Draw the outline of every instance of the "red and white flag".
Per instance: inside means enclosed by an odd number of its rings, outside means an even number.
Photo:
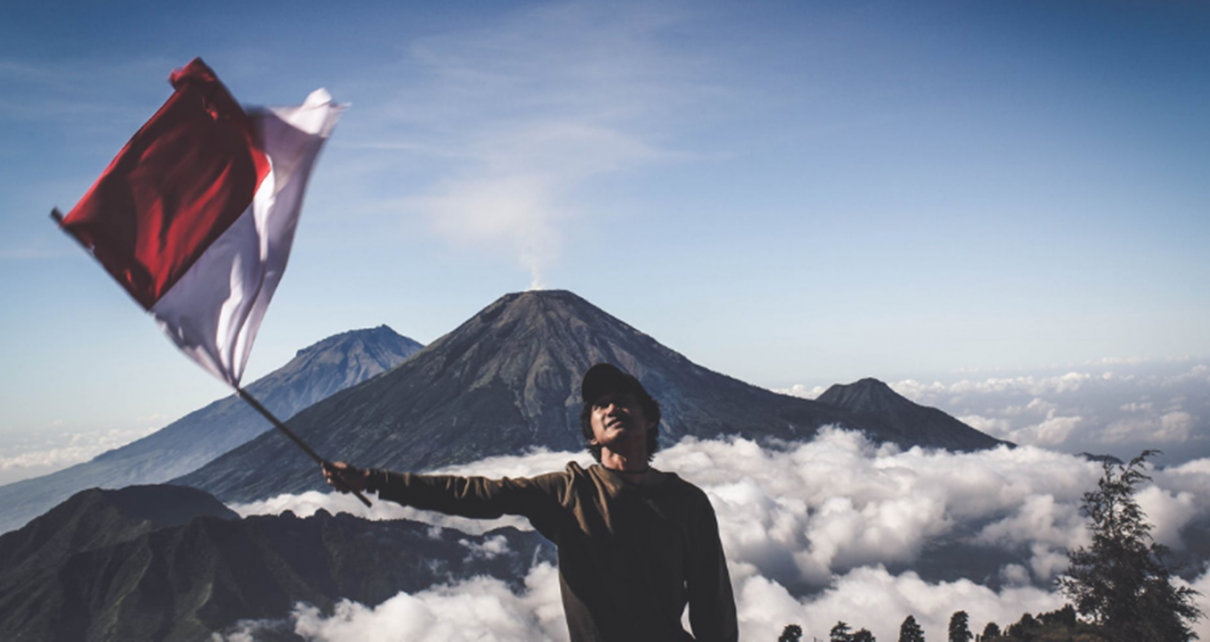
[[[92,252],[109,273],[149,312],[178,347],[211,373],[237,388],[263,315],[286,267],[309,176],[321,148],[343,111],[322,88],[312,93],[301,107],[241,109],[210,68],[197,58],[170,76],[175,92],[158,112],[136,133],[74,209],[59,224]]]

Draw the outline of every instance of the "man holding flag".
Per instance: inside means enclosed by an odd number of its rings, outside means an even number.
[[[581,385],[581,433],[598,464],[585,469],[572,461],[564,471],[527,478],[491,480],[486,478],[406,474],[355,468],[342,462],[322,466],[327,482],[342,492],[375,491],[380,497],[418,508],[474,518],[495,518],[505,514],[523,515],[558,548],[560,584],[566,618],[572,642],[609,641],[737,640],[738,636],[735,605],[715,515],[705,492],[676,475],[651,468],[650,461],[658,447],[659,406],[636,378],[609,364],[596,364],[585,373]],[[687,605],[693,636],[684,630],[681,619]]]
[[[127,144],[80,202],[65,217],[56,210],[51,214],[157,322],[177,346],[202,367],[225,382],[321,465],[330,483],[343,492],[371,491],[399,503],[473,517],[491,518],[507,513],[524,515],[558,547],[563,602],[573,641],[736,640],[735,607],[714,513],[704,492],[674,475],[649,467],[658,445],[659,406],[635,378],[606,363],[591,367],[582,380],[582,435],[599,464],[585,469],[571,462],[564,472],[512,480],[395,474],[327,463],[238,385],[258,328],[286,266],[311,168],[342,111],[322,89],[314,92],[301,107],[243,110],[202,60],[196,59],[170,76],[175,93]],[[693,637],[680,625],[687,604]]]

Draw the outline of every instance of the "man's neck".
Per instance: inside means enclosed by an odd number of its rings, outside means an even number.
[[[650,467],[646,453],[639,453],[629,456],[612,451],[607,448],[602,448],[601,455],[601,462],[602,466],[621,476],[628,481],[640,484],[650,483],[661,478],[663,474]]]
[[[649,469],[649,464],[644,452],[629,452],[615,451],[608,447],[601,447],[601,464],[608,469],[623,473],[641,473]]]

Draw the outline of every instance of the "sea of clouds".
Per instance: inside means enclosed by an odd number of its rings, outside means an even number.
[[[812,442],[772,450],[743,439],[719,441],[686,440],[661,452],[654,463],[704,488],[716,509],[737,600],[742,640],[775,640],[787,623],[799,623],[807,635],[823,638],[838,620],[872,631],[879,640],[897,640],[898,627],[907,615],[914,615],[930,637],[944,637],[950,615],[965,609],[976,633],[992,620],[1005,627],[1023,615],[1061,608],[1066,601],[1054,589],[1054,579],[1065,569],[1067,548],[1090,543],[1078,503],[1102,474],[1101,464],[1033,445],[965,454],[876,446],[857,433],[828,427]],[[308,605],[298,604],[287,626],[313,640],[566,640],[555,568],[540,562],[530,570],[519,593],[496,580],[479,578],[400,595],[376,606],[345,602],[330,614]],[[1210,458],[1150,471],[1153,478],[1136,496],[1152,522],[1156,539],[1179,552],[1188,550],[1193,529],[1210,521]],[[346,512],[374,519],[408,518],[476,533],[503,525],[530,528],[522,518],[485,522],[447,517],[379,501],[368,511],[346,495],[308,493],[234,507],[241,514]],[[1005,561],[991,577],[932,579],[911,569],[940,545],[955,543]],[[537,452],[524,456],[493,458],[439,472],[493,477],[530,475],[563,468],[570,459],[587,463],[584,453]],[[1203,560],[1186,574],[1202,593],[1201,607],[1210,612],[1210,576]],[[257,624],[250,624],[230,639],[254,637]],[[1202,619],[1196,630],[1208,640],[1210,625]]]
[[[792,621],[821,639],[838,620],[869,629],[881,640],[894,640],[903,618],[912,613],[932,637],[941,637],[954,610],[967,610],[976,633],[990,620],[1002,625],[1064,604],[1052,582],[1066,565],[1065,550],[1088,542],[1078,502],[1101,474],[1099,465],[1074,455],[1083,451],[1129,459],[1145,448],[1162,448],[1152,480],[1137,495],[1159,541],[1201,564],[1184,573],[1198,590],[1210,594],[1206,564],[1210,527],[1210,360],[1106,360],[1075,366],[1040,368],[1027,373],[966,373],[943,382],[897,381],[889,385],[917,403],[937,407],[990,434],[1023,446],[966,455],[879,447],[843,430],[826,430],[813,442],[773,451],[747,441],[686,441],[660,452],[655,464],[705,488],[718,512],[746,640],[772,640]],[[312,639],[497,640],[566,639],[555,569],[540,564],[531,569],[520,594],[493,580],[477,579],[398,596],[380,605],[345,604],[331,614],[300,604],[288,626]],[[0,443],[0,483],[65,467],[147,433],[140,430],[52,435],[40,442]],[[378,519],[406,518],[479,534],[502,525],[530,528],[521,517],[485,522],[431,514],[379,501],[369,511],[347,496],[307,493],[236,507],[242,514],[293,512],[308,516],[320,508]],[[568,460],[591,461],[585,453],[537,452],[525,456],[491,459],[442,472],[493,477],[522,476],[562,469]],[[798,386],[784,392],[814,399],[825,388]],[[983,567],[961,567],[972,551],[986,561]],[[934,572],[939,565],[964,571],[943,578]],[[1203,639],[1210,639],[1210,620],[1196,626]]]
[[[1084,364],[1036,368],[1027,373],[992,372],[980,377],[967,376],[950,381],[923,382],[911,379],[888,383],[897,392],[921,405],[936,407],[993,436],[1023,445],[1033,445],[1069,453],[1111,454],[1126,460],[1147,448],[1165,451],[1156,461],[1168,465],[1210,456],[1210,360],[1185,358],[1168,360],[1104,359]],[[797,385],[778,392],[814,399],[824,392],[826,387]]]
[[[108,428],[91,431],[59,431],[51,429],[31,435],[0,435],[0,485],[7,484],[52,473],[89,460],[105,452],[125,445],[155,432],[156,427],[139,426],[131,428]]]

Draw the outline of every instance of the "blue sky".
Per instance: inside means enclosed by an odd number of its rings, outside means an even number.
[[[336,332],[383,324],[427,344],[503,294],[536,285],[573,291],[705,366],[769,388],[825,385],[869,376],[927,381],[969,371],[1014,371],[1115,358],[1163,359],[1210,356],[1210,67],[1210,10],[1194,2],[802,2],[250,3],[26,3],[8,8],[0,30],[0,239],[0,448],[31,435],[109,430],[119,442],[226,394],[225,388],[176,352],[135,304],[46,217],[51,207],[71,208],[126,140],[169,95],[168,72],[201,55],[246,104],[294,104],[321,85],[350,106],[316,169],[288,272],[261,329],[246,380],[284,364],[295,350]]]

